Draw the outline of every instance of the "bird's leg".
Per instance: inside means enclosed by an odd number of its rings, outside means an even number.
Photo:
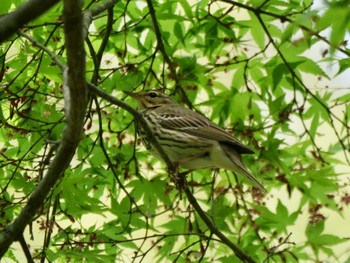
[[[179,162],[174,162],[174,169],[173,171],[169,171],[172,176],[172,180],[176,187],[180,192],[181,195],[181,191],[182,187],[183,175],[182,177],[180,172],[179,174]]]
[[[186,157],[186,158],[181,159],[174,162],[173,161],[175,170],[174,171],[170,171],[168,170],[172,175],[172,177],[173,181],[176,186],[176,187],[181,193],[181,189],[183,189],[186,185],[186,175],[188,175],[191,171],[192,173],[192,169],[186,171],[181,173],[179,173],[179,166],[183,163],[185,163],[195,159],[200,158],[209,154],[208,152],[203,152],[205,153],[202,153]]]
[[[191,170],[180,173],[179,171],[179,167],[180,163],[178,162],[174,162],[174,170],[170,170],[168,167],[168,173],[171,174],[171,180],[175,185],[180,194],[180,199],[182,199],[181,197],[182,189],[185,187],[186,183],[186,176]]]
[[[190,156],[187,157],[176,161],[177,162],[174,162],[175,169],[174,176],[173,175],[174,182],[178,190],[181,191],[182,188],[184,188],[187,182],[186,181],[186,175],[187,175],[194,170],[192,169],[191,169],[181,173],[179,173],[179,166],[183,163],[189,162],[189,161],[197,159],[205,156],[209,154],[208,152],[203,152],[205,153],[202,153]]]
[[[178,173],[177,176],[176,181],[176,185],[179,191],[180,191],[185,187],[187,182],[186,181],[186,175],[189,173],[184,172],[182,173]]]
[[[171,178],[174,183],[176,182],[176,180],[178,177],[179,164],[175,162],[173,162],[174,166],[174,169],[169,169],[171,168],[167,167],[167,171],[170,176],[171,174]]]

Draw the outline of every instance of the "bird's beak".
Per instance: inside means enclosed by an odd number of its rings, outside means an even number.
[[[122,91],[126,94],[132,98],[137,102],[139,110],[140,109],[144,109],[145,107],[142,102],[143,101],[141,95],[140,97],[139,93],[134,93],[130,91]]]
[[[135,93],[128,91],[123,91],[123,92],[134,99],[136,99],[136,101],[139,97],[140,96],[136,93]]]

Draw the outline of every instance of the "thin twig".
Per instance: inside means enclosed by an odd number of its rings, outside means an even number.
[[[272,37],[269,31],[259,13],[255,13],[259,22],[263,28],[264,31],[267,35],[270,41],[286,67],[294,79],[303,87],[307,94],[308,94],[324,108],[327,113],[328,116],[332,127],[337,137],[339,142],[343,149],[344,155],[346,160],[350,165],[350,161],[347,155],[347,148],[343,142],[340,138],[338,133],[335,128],[333,118],[339,121],[345,128],[350,129],[350,126],[333,113],[324,102],[319,99],[316,95],[309,90],[303,82],[301,78],[297,75],[290,64],[287,60],[284,55],[278,47],[276,43]],[[310,139],[314,140],[313,139],[311,135],[307,129],[306,130],[309,135]],[[313,144],[318,148],[314,142]]]
[[[302,24],[298,23],[290,18],[286,15],[281,15],[274,13],[261,9],[262,6],[255,7],[244,4],[236,1],[230,0],[219,0],[222,2],[229,3],[233,5],[247,10],[254,13],[257,13],[273,17],[278,19],[282,21],[285,21],[290,23],[295,24],[301,28],[303,30],[307,32],[311,35],[316,37],[338,51],[348,56],[350,56],[350,52],[346,50],[341,48],[340,46],[334,45],[325,37],[321,36],[318,32],[313,30]]]
[[[236,256],[242,260],[244,262],[252,263],[256,262],[256,261],[246,254],[225,236],[216,226],[209,218],[206,214],[201,208],[194,196],[192,194],[188,187],[183,187],[183,189],[189,201],[196,211],[201,218],[209,228],[212,233],[219,237],[219,239],[233,250]]]
[[[18,240],[23,250],[26,257],[28,263],[34,263],[34,261],[30,252],[27,244],[24,238],[23,233],[19,238]]]
[[[177,75],[174,65],[166,51],[162,38],[162,34],[156,17],[156,13],[153,5],[152,0],[146,0],[149,10],[153,25],[156,36],[158,48],[161,52],[166,62],[169,67],[171,74],[175,81],[175,89],[179,92],[183,102],[187,105],[192,109],[193,107],[186,94],[180,84],[180,80]]]
[[[21,31],[19,31],[19,35],[29,40],[34,46],[39,48],[48,54],[50,57],[57,65],[61,70],[63,72],[65,71],[66,67],[60,60],[58,57],[58,56],[45,46],[39,43],[39,42],[29,35]]]

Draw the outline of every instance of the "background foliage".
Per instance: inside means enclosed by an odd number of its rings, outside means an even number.
[[[333,84],[346,73],[350,65],[348,43],[350,9],[348,1],[330,1],[321,6],[311,1],[256,1],[153,1],[84,1],[84,15],[93,14],[92,24],[86,22],[86,80],[100,89],[132,105],[137,106],[121,90],[161,89],[189,107],[200,111],[213,121],[226,128],[254,150],[256,154],[244,157],[245,164],[264,184],[270,192],[266,196],[231,172],[202,170],[191,173],[187,179],[189,188],[218,230],[256,262],[345,262],[349,261],[349,179],[350,98],[348,84],[341,87]],[[90,94],[85,119],[83,136],[73,161],[48,195],[42,200],[43,204],[25,231],[25,237],[34,260],[46,261],[141,262],[241,262],[230,247],[210,231],[182,191],[177,189],[167,173],[165,166],[145,151],[136,135],[132,115],[122,108],[94,94]],[[0,48],[1,109],[0,154],[0,226],[3,230],[16,218],[31,194],[46,173],[59,144],[65,124],[62,71],[52,55],[65,64],[67,59],[62,19],[63,4],[59,2],[52,9],[19,29],[18,34],[2,42]],[[13,245],[4,256],[5,260],[20,262],[23,253]],[[0,13],[5,14],[19,7],[25,1],[13,0],[1,4]],[[334,231],[334,217],[341,222],[343,231]]]

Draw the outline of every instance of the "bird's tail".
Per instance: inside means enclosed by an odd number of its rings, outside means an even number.
[[[246,176],[249,180],[253,182],[255,186],[259,188],[260,190],[266,194],[268,192],[267,191],[263,185],[250,173],[244,165],[242,159],[241,155],[230,147],[230,146],[223,144],[221,144],[221,146],[226,155],[229,157],[233,164],[234,168],[233,170],[241,174]]]

